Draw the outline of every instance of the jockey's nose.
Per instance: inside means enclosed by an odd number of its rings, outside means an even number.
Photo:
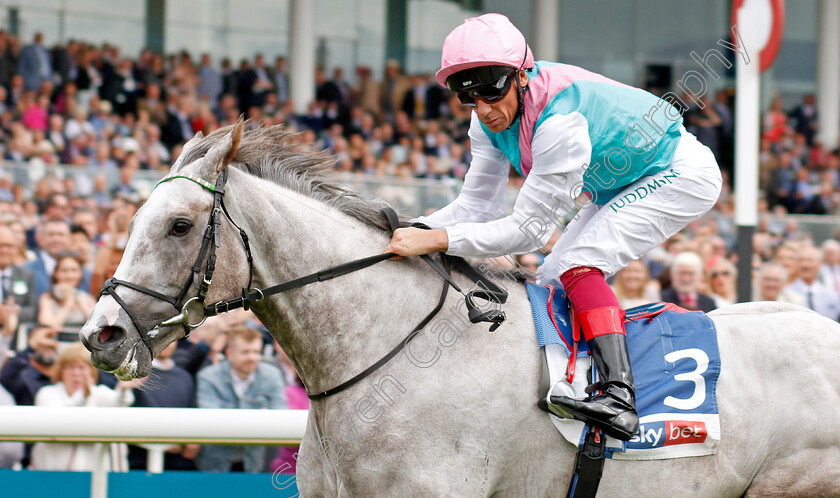
[[[483,99],[479,98],[476,101],[476,105],[475,109],[479,117],[483,119],[492,109],[491,105],[486,102]]]

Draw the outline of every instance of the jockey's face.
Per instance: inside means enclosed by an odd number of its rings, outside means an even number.
[[[480,120],[491,132],[496,133],[503,131],[511,125],[516,117],[518,109],[518,93],[515,88],[511,88],[502,99],[492,104],[480,99],[476,99],[475,111]],[[527,86],[528,78],[524,71],[518,71],[519,82],[522,87]]]

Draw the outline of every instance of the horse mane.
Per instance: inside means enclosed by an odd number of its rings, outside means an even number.
[[[297,134],[286,130],[281,124],[262,128],[251,121],[247,121],[238,147],[230,165],[253,176],[273,182],[291,190],[329,205],[367,225],[390,232],[390,224],[382,210],[389,205],[385,201],[368,199],[346,186],[339,184],[334,170],[335,158],[327,152],[302,150],[293,141]],[[182,165],[186,165],[204,157],[210,149],[232,130],[233,124],[216,130],[187,150]]]

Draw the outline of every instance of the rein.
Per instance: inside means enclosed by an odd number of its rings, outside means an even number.
[[[152,357],[151,338],[155,337],[161,327],[183,325],[186,338],[193,329],[203,324],[206,318],[240,308],[248,310],[252,304],[260,302],[267,297],[299,288],[312,283],[325,281],[364,269],[396,256],[392,253],[379,254],[351,261],[263,289],[252,288],[253,274],[253,261],[247,233],[232,220],[224,204],[224,189],[227,179],[227,169],[223,169],[215,184],[190,174],[174,174],[163,178],[156,185],[179,178],[190,180],[214,195],[214,206],[207,224],[196,261],[192,268],[192,276],[186,283],[178,297],[174,298],[131,282],[112,278],[108,279],[103,286],[99,296],[107,294],[113,297],[120,307],[125,310]],[[441,253],[442,267],[429,255],[419,256],[445,280],[439,300],[434,309],[424,317],[398,345],[372,365],[353,377],[330,389],[312,394],[307,387],[307,396],[313,400],[322,399],[345,390],[380,368],[402,351],[443,307],[450,286],[465,297],[469,321],[473,323],[491,322],[490,332],[495,331],[505,319],[505,313],[494,308],[483,312],[475,302],[476,298],[503,305],[509,296],[505,290],[481,274],[460,257],[454,257]],[[248,285],[242,288],[241,296],[205,305],[205,301],[215,268],[215,251],[220,245],[220,230],[222,213],[239,232],[246,254],[249,270]],[[163,321],[146,331],[142,328],[131,309],[115,291],[118,284],[171,304],[180,313]],[[465,293],[450,276],[453,267],[477,284],[475,289]],[[387,207],[382,210],[389,223],[392,234],[400,225],[398,216],[392,208]],[[191,322],[189,308],[195,304],[202,306],[202,319],[196,323]],[[186,298],[191,286],[199,290],[193,298]],[[205,256],[207,261],[203,276],[201,269]],[[425,225],[415,223],[410,226],[427,229]]]

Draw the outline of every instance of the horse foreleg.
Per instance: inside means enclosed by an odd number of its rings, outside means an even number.
[[[301,443],[297,458],[296,481],[300,496],[310,497],[334,497],[346,495],[346,491],[341,484],[337,475],[329,459],[329,448],[325,448],[324,441],[314,431],[315,424],[313,411],[310,411],[307,429]]]

